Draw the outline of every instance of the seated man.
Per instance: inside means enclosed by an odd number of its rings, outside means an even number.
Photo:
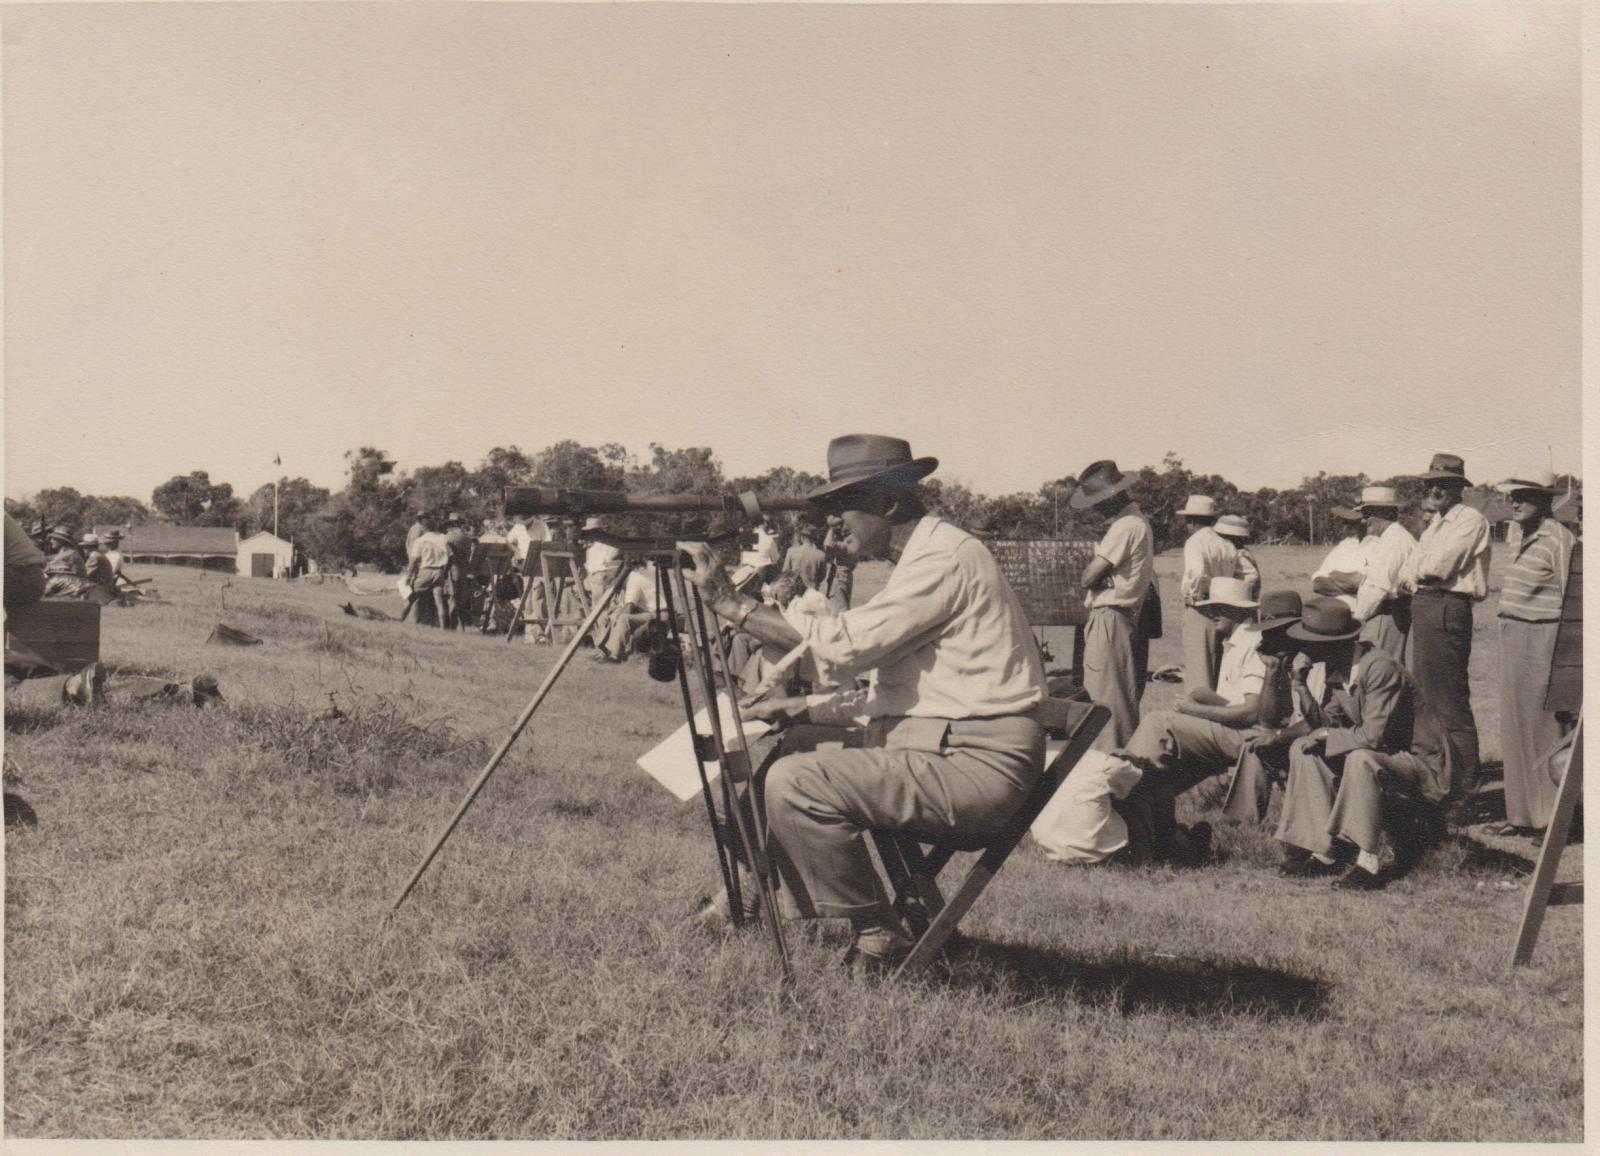
[[[1378,870],[1383,792],[1393,791],[1433,807],[1448,794],[1449,780],[1442,739],[1420,724],[1413,735],[1415,692],[1410,673],[1371,641],[1356,641],[1362,629],[1349,608],[1337,599],[1319,598],[1307,602],[1301,622],[1288,631],[1310,657],[1327,664],[1331,680],[1343,675],[1346,686],[1333,697],[1347,723],[1320,727],[1291,745],[1284,808],[1276,836],[1289,847],[1281,873],[1297,878],[1336,874],[1341,843],[1356,852],[1356,863],[1335,882],[1344,889],[1371,890],[1384,885]]]
[[[1139,766],[1144,776],[1128,797],[1126,810],[1138,814],[1149,829],[1155,858],[1188,858],[1187,840],[1175,822],[1175,797],[1207,778],[1233,769],[1252,742],[1268,732],[1261,725],[1261,701],[1267,671],[1259,650],[1262,635],[1254,620],[1259,603],[1248,597],[1244,579],[1212,577],[1209,596],[1193,604],[1223,641],[1216,691],[1197,686],[1171,710],[1146,714],[1125,747],[1113,753]],[[1269,611],[1274,620],[1282,617],[1287,607],[1286,592],[1272,592]]]
[[[707,546],[688,545],[697,566],[689,575],[715,612],[765,644],[791,649],[805,640],[824,683],[852,688],[858,675],[876,671],[873,688],[766,701],[745,710],[750,717],[787,722],[863,722],[867,727],[865,747],[789,754],[772,765],[763,787],[773,851],[789,895],[802,915],[849,919],[855,933],[850,956],[871,967],[891,967],[912,945],[890,905],[869,853],[866,833],[873,829],[913,832],[929,838],[996,835],[1037,783],[1043,768],[1044,728],[1034,714],[1046,694],[1042,662],[1023,609],[982,541],[927,512],[918,482],[937,466],[935,458],[913,458],[906,441],[873,435],[849,435],[829,443],[829,483],[809,496],[813,502],[840,512],[851,559],[886,558],[896,563],[885,586],[872,600],[838,615],[804,617],[801,632],[777,610],[737,595]]]
[[[658,597],[654,570],[645,559],[637,559],[630,564],[628,576],[607,624],[599,630],[600,638],[594,660],[617,663],[624,662],[631,652],[635,638],[642,629],[658,615],[661,605]]]

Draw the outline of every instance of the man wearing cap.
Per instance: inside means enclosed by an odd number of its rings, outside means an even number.
[[[1362,626],[1362,639],[1402,663],[1411,620],[1410,597],[1405,593],[1404,578],[1417,543],[1411,534],[1398,520],[1398,497],[1394,488],[1387,486],[1368,486],[1363,489],[1357,511],[1366,517],[1367,531],[1363,571],[1351,609]]]
[[[806,617],[794,624],[775,609],[735,594],[722,568],[705,545],[686,545],[696,564],[689,575],[715,612],[764,643],[791,649],[804,641],[824,684],[850,688],[859,674],[876,673],[870,688],[766,701],[745,709],[753,717],[788,722],[862,723],[868,728],[865,747],[789,754],[772,764],[763,793],[774,847],[786,887],[801,914],[850,919],[854,932],[852,955],[869,966],[889,966],[909,950],[910,940],[887,901],[868,851],[865,832],[876,829],[979,838],[997,833],[1036,784],[1044,763],[1044,731],[1035,714],[1047,691],[1041,655],[1020,603],[981,540],[927,512],[918,482],[938,466],[934,457],[914,458],[906,441],[871,434],[834,438],[828,449],[829,482],[808,497],[842,517],[842,546],[854,558],[883,558],[895,562],[887,583],[870,601],[835,616]]]
[[[1207,495],[1190,495],[1179,513],[1192,529],[1184,545],[1184,568],[1179,591],[1184,607],[1182,635],[1184,662],[1184,684],[1186,691],[1211,690],[1216,686],[1221,640],[1210,619],[1197,606],[1207,596],[1209,584],[1214,577],[1234,578],[1237,568],[1237,549],[1229,540],[1217,534],[1213,526],[1216,519],[1215,501]]]
[[[1542,831],[1549,824],[1559,783],[1549,757],[1565,734],[1561,723],[1544,707],[1575,539],[1570,531],[1551,515],[1555,488],[1552,474],[1531,472],[1495,487],[1510,498],[1512,516],[1523,532],[1503,576],[1499,607],[1501,698],[1500,727],[1504,771],[1505,831]]]
[[[1337,597],[1354,611],[1356,606],[1356,595],[1365,571],[1368,537],[1365,533],[1365,515],[1358,509],[1335,504],[1329,511],[1341,526],[1341,536],[1312,575],[1312,590],[1316,595]]]
[[[1471,821],[1467,800],[1476,789],[1479,771],[1479,741],[1471,704],[1469,672],[1473,627],[1473,604],[1486,598],[1491,545],[1489,525],[1483,515],[1460,501],[1467,482],[1461,457],[1438,452],[1421,478],[1425,484],[1424,507],[1432,512],[1409,562],[1402,586],[1412,595],[1411,668],[1425,712],[1437,715],[1442,733],[1448,736],[1451,790],[1450,821],[1459,827]]]
[[[1244,581],[1248,596],[1253,599],[1259,598],[1261,589],[1261,576],[1259,567],[1248,548],[1251,533],[1248,521],[1243,515],[1225,514],[1218,517],[1213,527],[1218,535],[1228,540],[1236,550],[1234,576]]]
[[[1148,642],[1140,632],[1138,618],[1154,574],[1154,547],[1151,526],[1129,491],[1137,478],[1122,474],[1111,460],[1093,462],[1080,476],[1068,504],[1074,510],[1096,509],[1109,523],[1081,577],[1089,615],[1084,627],[1082,685],[1092,701],[1107,708],[1112,716],[1097,738],[1094,749],[1108,751],[1124,745],[1139,723],[1140,671],[1147,666]]]
[[[1336,720],[1315,729],[1289,747],[1289,774],[1277,837],[1290,848],[1280,873],[1295,878],[1339,874],[1339,840],[1354,848],[1357,860],[1335,883],[1343,889],[1372,890],[1384,885],[1378,869],[1385,791],[1436,806],[1447,794],[1449,783],[1440,733],[1414,719],[1415,693],[1412,678],[1398,662],[1368,642],[1358,642],[1361,627],[1347,606],[1336,599],[1320,597],[1307,601],[1300,622],[1289,627],[1288,634],[1310,658],[1327,664],[1330,680],[1344,684],[1331,701]]]

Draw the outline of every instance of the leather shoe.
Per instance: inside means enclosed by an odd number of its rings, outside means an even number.
[[[1353,866],[1332,883],[1335,889],[1357,891],[1373,891],[1382,889],[1385,885],[1383,878],[1359,866]]]
[[[1288,878],[1319,878],[1339,874],[1342,869],[1339,863],[1321,861],[1312,856],[1308,855],[1303,858],[1287,858],[1280,866],[1278,870],[1279,875]]]
[[[855,974],[884,974],[894,971],[911,951],[913,943],[909,937],[895,929],[880,926],[856,931],[854,940],[844,955],[843,963]]]

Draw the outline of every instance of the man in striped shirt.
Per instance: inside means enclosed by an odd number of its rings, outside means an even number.
[[[1530,473],[1496,487],[1509,496],[1513,516],[1523,533],[1503,577],[1499,611],[1501,649],[1501,742],[1504,765],[1505,824],[1501,832],[1540,831],[1548,825],[1558,786],[1547,757],[1563,735],[1563,727],[1544,706],[1574,541],[1572,533],[1550,514],[1555,491],[1552,475]]]
[[[1440,731],[1447,736],[1451,787],[1448,817],[1453,826],[1463,826],[1471,821],[1467,800],[1476,789],[1479,772],[1479,742],[1470,697],[1469,669],[1473,628],[1473,604],[1487,597],[1491,531],[1483,515],[1460,501],[1467,482],[1462,458],[1452,454],[1435,453],[1428,472],[1419,477],[1425,483],[1424,504],[1432,513],[1408,565],[1403,586],[1412,596],[1411,668],[1426,712],[1436,716]]]

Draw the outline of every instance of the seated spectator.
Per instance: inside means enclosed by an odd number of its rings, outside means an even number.
[[[89,581],[97,585],[110,586],[115,585],[115,576],[107,556],[103,551],[101,538],[92,533],[85,533],[81,539],[79,545],[82,552],[85,576]]]
[[[1338,874],[1352,854],[1356,862],[1335,881],[1340,888],[1371,891],[1384,885],[1379,869],[1383,798],[1386,791],[1434,809],[1446,797],[1450,784],[1442,736],[1418,722],[1414,727],[1415,687],[1408,671],[1369,641],[1357,643],[1361,628],[1348,607],[1335,598],[1316,598],[1307,602],[1301,621],[1287,632],[1311,658],[1326,663],[1330,680],[1345,684],[1333,697],[1343,721],[1317,727],[1291,745],[1283,812],[1276,836],[1289,847],[1280,873],[1297,878]]]
[[[647,560],[639,559],[631,563],[624,586],[605,626],[598,631],[600,638],[593,660],[617,663],[623,662],[632,652],[635,638],[659,613],[662,605],[658,594],[654,569]]]

